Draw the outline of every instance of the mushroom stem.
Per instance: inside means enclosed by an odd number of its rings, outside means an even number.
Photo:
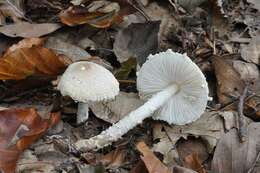
[[[102,148],[110,144],[120,138],[126,133],[137,125],[141,123],[145,118],[150,117],[152,113],[156,111],[158,109],[165,103],[174,95],[178,92],[179,88],[176,84],[172,84],[161,91],[157,93],[148,100],[147,102],[137,109],[129,113],[128,115],[112,126],[98,135],[91,138],[90,139],[80,140],[75,144],[77,149],[84,151]]]
[[[89,113],[89,107],[88,103],[79,102],[78,104],[77,117],[77,124],[80,124],[84,122],[88,119]]]

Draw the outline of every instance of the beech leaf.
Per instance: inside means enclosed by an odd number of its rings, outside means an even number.
[[[54,52],[46,48],[38,46],[34,46],[30,48],[26,48],[16,49],[16,50],[4,55],[0,60],[0,80],[6,80],[10,79],[15,80],[19,80],[24,79],[29,76],[36,75],[41,75],[54,76],[58,74],[65,68],[66,64],[62,61],[59,58]]]
[[[148,147],[144,142],[139,142],[136,146],[139,151],[144,155],[142,156],[141,157],[141,158],[145,164],[147,169],[149,173],[171,173],[171,171],[160,161]]]
[[[0,27],[0,33],[2,33],[8,36],[13,37],[21,37],[28,38],[39,37],[50,33],[53,32],[61,27],[59,24],[51,23],[34,24],[23,22],[19,22],[21,23],[18,23],[7,25]]]
[[[43,134],[47,131],[49,127],[53,126],[55,124],[59,121],[59,114],[55,113],[51,114],[49,119],[42,119],[38,114],[35,109],[8,109],[0,111],[0,172],[2,171],[5,173],[13,173],[16,167],[16,163],[21,153]]]

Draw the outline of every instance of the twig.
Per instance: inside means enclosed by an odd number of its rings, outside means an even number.
[[[247,132],[247,126],[245,121],[246,121],[243,113],[244,103],[245,99],[247,95],[248,89],[248,84],[246,84],[242,94],[239,99],[238,108],[238,120],[239,124],[238,131],[240,142],[244,142],[246,140]]]

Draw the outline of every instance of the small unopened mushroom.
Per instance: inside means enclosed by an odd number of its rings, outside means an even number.
[[[185,124],[190,123],[198,119],[204,111],[206,107],[208,98],[208,88],[206,80],[203,74],[197,65],[191,61],[191,59],[185,55],[173,52],[170,50],[154,55],[150,55],[149,58],[143,65],[139,72],[137,79],[137,87],[142,98],[148,101],[115,124],[96,136],[86,140],[81,140],[76,143],[77,148],[82,151],[101,148],[116,140],[140,123],[146,118],[152,115],[154,119],[164,120],[170,124],[184,125]]]
[[[88,116],[88,102],[94,102],[107,100],[112,99],[119,93],[119,84],[111,72],[106,69],[100,65],[91,62],[81,61],[82,62],[77,62],[70,65],[66,70],[62,76],[58,85],[58,88],[63,96],[69,96],[75,101],[79,102],[78,108],[77,123],[81,123],[87,120]]]

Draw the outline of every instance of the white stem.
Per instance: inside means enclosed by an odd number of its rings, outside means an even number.
[[[91,138],[77,141],[75,145],[77,149],[83,151],[102,148],[103,147],[109,145],[114,141],[115,141],[120,138],[126,133],[137,125],[141,123],[146,118],[150,116],[155,111],[159,108],[170,98],[178,91],[178,86],[174,84],[173,84],[161,91],[156,94],[144,104],[142,106],[135,110],[130,113],[118,122],[104,131],[98,135]]]
[[[80,102],[78,103],[77,118],[77,124],[79,124],[83,123],[88,119],[89,113],[89,108],[88,103],[84,103]]]

